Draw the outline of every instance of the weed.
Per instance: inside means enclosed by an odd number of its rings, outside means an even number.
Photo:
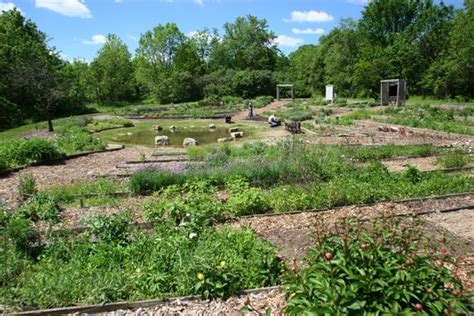
[[[462,149],[457,149],[452,151],[448,152],[443,155],[439,156],[437,160],[437,163],[446,168],[461,168],[465,166],[471,159],[470,157],[466,155]]]

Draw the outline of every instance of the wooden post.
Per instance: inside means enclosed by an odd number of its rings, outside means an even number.
[[[397,83],[397,102],[396,100],[397,107],[401,105],[399,104],[400,88],[400,80],[398,80]]]
[[[380,85],[380,105],[383,106],[383,84],[385,83],[381,82]]]
[[[277,84],[277,100],[278,102],[280,98],[279,95],[280,97],[279,91],[279,87]]]
[[[294,86],[291,86],[291,92],[292,100],[294,100]]]

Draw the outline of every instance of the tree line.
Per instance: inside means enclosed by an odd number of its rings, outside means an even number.
[[[363,10],[360,20],[344,19],[327,36],[321,36],[319,45],[304,45],[286,57],[277,47],[275,32],[270,31],[266,20],[249,15],[224,25],[222,35],[216,30],[204,29],[186,37],[174,22],[156,26],[141,35],[136,53],[132,55],[127,46],[117,35],[109,34],[106,41],[91,63],[82,60],[66,61],[61,58],[57,50],[49,45],[47,35],[39,30],[33,21],[27,19],[17,10],[4,11],[0,16],[0,130],[19,125],[29,121],[50,120],[54,117],[81,113],[87,103],[110,104],[121,104],[146,100],[162,103],[174,103],[204,99],[218,99],[227,95],[249,98],[261,95],[274,95],[275,83],[288,82],[294,83],[296,96],[305,97],[322,93],[326,84],[333,84],[339,96],[352,97],[377,97],[380,79],[393,78],[407,78],[410,94],[448,98],[474,98],[474,0],[465,0],[464,7],[459,9],[429,0],[372,0]]]

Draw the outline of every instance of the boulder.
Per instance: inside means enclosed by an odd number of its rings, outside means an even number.
[[[229,129],[229,133],[239,132],[241,130],[237,127],[234,127]]]
[[[163,129],[163,127],[159,125],[155,125],[154,124],[153,129],[157,131],[162,131]]]
[[[239,138],[243,137],[243,132],[233,132],[232,134],[231,132],[231,137],[234,138]]]
[[[216,129],[216,125],[214,124],[209,124],[209,127],[207,128],[212,129]]]
[[[220,138],[218,139],[218,143],[230,142],[234,140],[235,139],[231,137],[228,137],[224,138]]]
[[[155,145],[164,146],[169,144],[169,137],[164,135],[160,135],[155,137]]]
[[[183,146],[196,146],[198,144],[197,140],[196,140],[192,138],[185,138],[183,141]]]
[[[178,128],[174,125],[173,125],[168,128],[172,131],[174,131]]]

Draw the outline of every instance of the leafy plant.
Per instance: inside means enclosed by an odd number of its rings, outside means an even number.
[[[239,176],[234,178],[230,178],[226,183],[226,189],[229,194],[229,196],[226,202],[226,206],[231,214],[237,216],[264,213],[270,209],[264,197],[264,193],[261,189],[250,187],[249,183]]]
[[[402,220],[389,214],[381,219],[374,220],[368,225],[361,222],[359,218],[342,218],[336,224],[334,233],[327,229],[327,224],[322,221],[317,224],[316,245],[311,249],[307,258],[307,267],[289,273],[285,281],[289,299],[286,309],[287,315],[298,315],[306,313],[323,314],[410,314],[416,312],[422,312],[427,315],[456,314],[469,312],[469,300],[465,294],[460,281],[451,270],[456,264],[443,244],[440,251],[436,251],[429,237],[423,234],[421,223],[416,220]]]
[[[100,215],[88,216],[81,219],[82,224],[86,227],[86,232],[94,237],[98,240],[105,242],[125,242],[128,237],[128,225],[130,221],[130,215],[125,212],[124,213],[111,215],[112,216]]]
[[[439,164],[446,168],[461,168],[465,166],[471,159],[470,157],[466,155],[462,149],[456,149],[438,157],[437,162]]]
[[[60,209],[58,204],[56,200],[51,196],[42,192],[40,192],[35,194],[28,199],[24,205],[22,205],[19,211],[22,215],[34,221],[43,220],[50,222],[56,222],[59,218]]]
[[[20,174],[18,190],[21,201],[25,201],[32,196],[37,193],[36,185],[36,181],[32,173],[26,173],[21,175]]]

